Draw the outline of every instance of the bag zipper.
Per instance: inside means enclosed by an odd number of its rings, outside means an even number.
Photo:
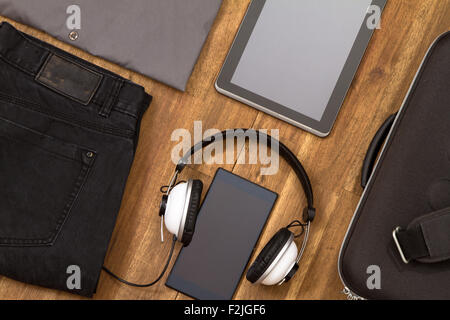
[[[358,300],[365,300],[365,299],[353,293],[348,287],[344,287],[344,289],[342,291],[343,294],[347,296],[347,300],[353,300],[351,301]]]

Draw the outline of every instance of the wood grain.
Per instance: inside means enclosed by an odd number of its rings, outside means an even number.
[[[375,32],[332,132],[328,138],[321,139],[245,105],[216,93],[214,83],[247,8],[249,0],[224,0],[221,8],[185,92],[181,92],[60,42],[45,34],[2,17],[22,30],[144,86],[154,99],[142,122],[140,142],[128,182],[121,209],[105,263],[120,275],[137,282],[152,280],[159,272],[169,250],[170,242],[160,244],[158,208],[160,200],[159,186],[166,184],[174,168],[171,159],[171,151],[175,144],[169,140],[174,129],[185,128],[193,132],[193,121],[202,121],[204,130],[210,128],[225,129],[239,127],[248,127],[279,130],[281,140],[294,151],[307,169],[313,184],[317,209],[317,217],[312,228],[311,238],[299,271],[292,281],[280,287],[251,286],[246,280],[242,280],[235,295],[235,299],[345,299],[337,271],[337,262],[340,246],[361,194],[359,185],[361,164],[370,140],[385,118],[399,109],[417,70],[429,46],[438,35],[450,29],[450,0],[390,0],[383,14],[381,29]],[[280,162],[280,172],[274,176],[259,176],[259,165],[226,165],[225,168],[277,192],[280,196],[257,247],[258,252],[276,230],[298,216],[306,202],[299,183],[285,162]],[[95,299],[187,299],[187,297],[166,287],[163,280],[155,287],[144,289],[126,287],[102,273]],[[0,276],[0,299],[80,299],[77,296],[21,283]],[[182,176],[202,179],[207,189],[218,166],[203,165],[188,168]]]

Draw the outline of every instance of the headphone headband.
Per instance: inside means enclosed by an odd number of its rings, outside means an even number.
[[[277,144],[279,147],[279,153],[288,163],[295,172],[303,187],[307,199],[308,207],[304,210],[303,219],[307,222],[311,222],[314,218],[315,214],[313,192],[310,180],[302,164],[290,149],[278,140],[263,132],[258,130],[248,129],[235,129],[233,130],[226,130],[211,136],[194,145],[180,160],[176,167],[175,179],[178,174],[182,172],[187,165],[190,158],[198,151],[205,148],[215,142],[216,142],[219,137],[223,140],[228,134],[232,134],[235,138],[236,132],[249,133],[256,133],[258,143],[260,138],[265,138],[271,148],[273,144]]]

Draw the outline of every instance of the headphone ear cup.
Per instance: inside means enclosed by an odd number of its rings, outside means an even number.
[[[278,231],[265,246],[248,270],[246,277],[251,283],[260,283],[268,285],[276,284],[282,281],[295,264],[297,249],[293,240],[295,235],[287,228],[283,228]],[[284,269],[286,269],[285,265],[289,265],[286,273]],[[277,268],[278,265],[282,265],[282,268]]]
[[[203,184],[201,180],[193,180],[191,193],[185,220],[183,232],[181,240],[184,246],[188,246],[190,243],[193,237],[199,209],[200,205],[202,192],[203,188]]]
[[[166,227],[169,232],[179,238],[180,234],[180,226],[183,222],[184,218],[184,208],[186,204],[187,199],[186,199],[188,192],[189,188],[188,183],[182,182],[173,187],[168,196],[167,199],[163,198],[163,203],[165,200],[165,209],[163,210],[164,216],[164,222]]]

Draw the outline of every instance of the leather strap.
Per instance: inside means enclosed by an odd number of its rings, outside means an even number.
[[[450,259],[450,207],[420,217],[412,221],[406,229],[397,229],[394,236],[398,244],[400,252],[404,256],[405,262],[414,261],[425,263],[436,263],[445,261]]]

